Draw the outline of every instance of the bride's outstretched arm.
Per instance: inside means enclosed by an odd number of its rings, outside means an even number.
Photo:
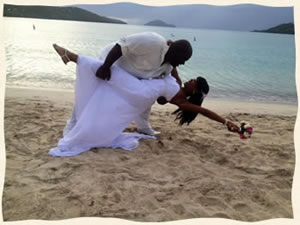
[[[185,99],[178,97],[174,97],[170,102],[171,104],[175,104],[176,105],[181,109],[183,110],[196,112],[201,114],[210,119],[221,123],[226,125],[229,129],[231,131],[235,132],[239,132],[239,127],[230,121],[228,121],[216,113],[208,109],[201,106],[196,105],[189,102]]]

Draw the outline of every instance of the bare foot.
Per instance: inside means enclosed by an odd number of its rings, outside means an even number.
[[[56,44],[53,44],[53,46],[56,51],[62,59],[65,64],[66,64],[70,61],[71,61],[68,55],[69,51],[62,47],[61,47]]]

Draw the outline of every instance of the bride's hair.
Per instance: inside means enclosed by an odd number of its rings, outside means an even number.
[[[197,91],[188,98],[187,101],[193,104],[201,106],[204,99],[207,94],[208,94],[209,90],[209,86],[205,78],[201,77],[197,77],[196,82],[197,80]],[[177,120],[179,120],[179,125],[181,125],[181,126],[186,123],[188,125],[195,119],[198,114],[198,113],[190,111],[184,110],[183,110],[179,108],[171,114],[176,114],[175,122]]]

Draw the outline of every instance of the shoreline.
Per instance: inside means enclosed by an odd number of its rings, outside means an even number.
[[[243,102],[239,100],[231,99],[208,98],[203,102],[203,107],[206,107],[221,114],[236,113],[259,114],[281,115],[288,116],[296,116],[298,109],[298,104],[284,103],[258,102]],[[74,91],[70,90],[43,88],[20,87],[16,86],[6,86],[5,91],[4,100],[7,98],[43,99],[53,101],[57,103],[65,103],[67,102],[71,104],[74,102]],[[153,104],[153,109],[158,109],[164,111],[175,110],[176,106],[169,104],[162,106],[157,104]]]

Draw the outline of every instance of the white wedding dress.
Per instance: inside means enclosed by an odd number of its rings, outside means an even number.
[[[169,75],[162,79],[140,80],[115,65],[111,67],[111,79],[108,81],[101,80],[95,76],[97,70],[104,62],[80,55],[77,61],[77,65],[75,91],[75,108],[74,112],[76,120],[76,124],[64,137],[59,140],[57,147],[50,149],[49,154],[53,156],[75,156],[92,148],[97,147],[122,148],[126,150],[131,150],[137,147],[139,138],[155,138],[152,136],[135,133],[124,133],[123,131],[136,117],[147,109],[153,104],[159,96],[165,96],[167,100],[172,99],[179,90],[179,86],[174,78]]]

